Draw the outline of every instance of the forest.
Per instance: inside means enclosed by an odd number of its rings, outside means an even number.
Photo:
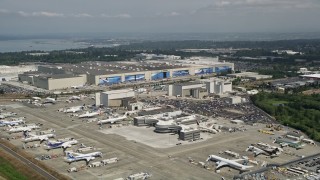
[[[216,56],[222,54],[216,54],[204,51],[196,52],[188,52],[180,51],[180,49],[205,49],[230,48],[234,49],[241,48],[248,48],[239,50],[234,54],[230,54],[226,60],[241,61],[247,61],[239,58],[243,56],[251,57],[268,56],[272,56],[276,59],[268,59],[262,63],[268,63],[286,65],[296,64],[295,59],[302,59],[312,63],[316,62],[320,62],[320,40],[292,40],[270,41],[227,41],[221,42],[217,41],[206,41],[190,40],[188,41],[154,41],[132,42],[128,45],[123,45],[115,47],[101,48],[92,47],[81,49],[75,49],[55,51],[50,51],[49,55],[39,56],[33,56],[27,54],[42,51],[16,52],[12,52],[0,53],[0,65],[17,65],[21,63],[32,62],[59,63],[79,63],[85,61],[112,61],[127,60],[134,57],[137,54],[143,52],[158,54],[167,54],[176,55],[184,57],[197,56]],[[281,55],[271,52],[275,49],[284,50],[290,49],[294,51],[303,52],[303,54],[290,56],[285,54]],[[83,54],[69,53],[67,51],[85,52]],[[225,58],[221,57],[222,61]],[[105,56],[107,55],[113,55],[111,56]]]
[[[251,97],[254,104],[259,107],[272,116],[276,118],[277,121],[284,125],[292,127],[296,129],[300,130],[305,133],[311,138],[317,141],[320,141],[320,95],[318,94],[309,95],[297,94],[290,94],[268,93],[262,92]]]

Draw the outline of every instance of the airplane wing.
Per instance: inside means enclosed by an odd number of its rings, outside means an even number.
[[[261,154],[262,153],[264,152],[261,150],[255,150],[254,153],[255,156],[257,156]]]
[[[28,136],[31,137],[35,137],[37,135],[29,133]]]
[[[64,149],[65,149],[69,147],[71,147],[71,146],[70,142],[66,142],[64,143],[60,146]]]
[[[87,157],[86,160],[88,162],[96,158],[94,157]]]
[[[222,161],[218,162],[218,163],[216,167],[216,169],[218,169],[224,166],[228,165],[228,163]]]
[[[42,141],[46,141],[50,138],[46,137],[39,137],[40,143],[44,142]]]

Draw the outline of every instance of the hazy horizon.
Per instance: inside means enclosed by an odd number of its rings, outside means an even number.
[[[24,35],[66,33],[95,33],[99,32],[110,33],[114,32],[119,33],[224,33],[246,33],[250,32],[259,33],[285,33],[308,32],[320,32],[320,24],[317,23],[320,16],[320,1],[316,0],[201,0],[197,1],[191,0],[164,0],[160,1],[150,0],[70,0],[66,1],[60,0],[31,0],[27,1],[21,0],[0,0],[0,20],[1,24],[0,35]]]

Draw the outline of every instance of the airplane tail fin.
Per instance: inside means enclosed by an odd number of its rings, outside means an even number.
[[[74,158],[74,157],[70,152],[66,152],[67,157],[70,158]]]

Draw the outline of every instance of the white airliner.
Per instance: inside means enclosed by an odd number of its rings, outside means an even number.
[[[113,123],[123,120],[127,118],[127,113],[128,115],[127,111],[124,115],[119,117],[107,119],[105,120],[99,120],[97,124],[99,125],[109,123],[113,124]]]
[[[79,115],[79,118],[88,118],[96,116],[100,114],[99,112],[90,112],[88,111],[84,114]]]
[[[84,160],[85,160],[87,164],[92,160],[93,160],[97,157],[102,157],[102,153],[100,152],[96,152],[85,154],[66,152],[66,154],[65,161],[69,163],[70,165],[73,162]]]
[[[48,141],[47,145],[46,146],[46,150],[48,150],[48,151],[52,149],[62,148],[64,152],[67,148],[73,147],[71,146],[74,145],[78,143],[78,141],[72,138],[66,141]]]
[[[52,104],[56,103],[56,99],[48,97],[47,97],[44,102],[45,103],[54,103]]]
[[[231,160],[227,159],[214,155],[209,155],[208,159],[205,161],[209,162],[207,161],[213,161],[217,163],[216,170],[217,170],[224,166],[228,166],[239,170],[242,171],[247,171],[248,169],[254,167],[252,166],[243,165],[237,162],[238,161],[243,161],[247,159],[239,159]]]
[[[0,115],[0,119],[3,119],[8,117],[12,117],[17,115],[17,113],[11,112],[7,112],[5,113],[1,113]]]
[[[257,155],[263,154],[271,157],[275,157],[280,155],[283,150],[282,148],[277,148],[279,147],[273,148],[259,148],[251,145],[245,150],[248,151],[252,151],[254,154],[254,156],[259,156]]]
[[[81,106],[76,106],[68,108],[63,111],[66,113],[73,113],[78,112],[83,110],[85,105]]]
[[[33,100],[41,100],[41,98],[39,97],[32,97]]]
[[[0,126],[16,126],[22,124],[23,124],[26,122],[22,119],[19,119],[10,121],[4,120],[0,120]]]
[[[22,140],[22,141],[26,143],[29,142],[36,141],[40,141],[40,143],[43,143],[41,142],[46,141],[50,138],[54,138],[55,136],[54,134],[50,134],[40,135],[29,134],[30,137],[28,137]]]
[[[40,127],[36,125],[28,125],[26,126],[14,127],[10,128],[8,132],[11,133],[25,132],[29,132],[35,129],[39,129]]]
[[[79,96],[72,96],[68,99],[71,100],[80,100],[82,98]]]

